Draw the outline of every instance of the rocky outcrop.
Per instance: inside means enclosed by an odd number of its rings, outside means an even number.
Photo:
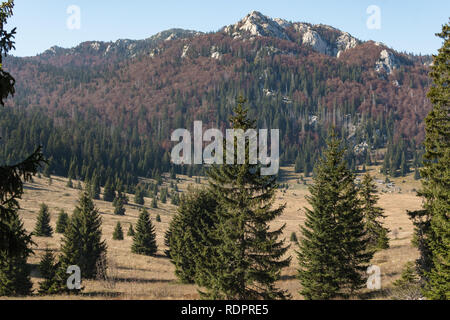
[[[394,70],[398,68],[399,64],[398,60],[394,54],[386,49],[383,49],[380,54],[380,58],[376,63],[375,70],[378,72],[384,72],[388,74],[392,74]]]
[[[341,53],[358,45],[360,41],[348,34],[332,27],[323,25],[313,25],[306,23],[292,23],[283,19],[278,18],[272,19],[254,10],[243,19],[237,23],[223,28],[224,32],[236,39],[242,39],[260,36],[277,38],[282,40],[297,41],[289,36],[288,30],[293,28],[301,40],[301,44],[310,47],[315,51],[332,56],[338,57]],[[335,35],[335,40],[327,40],[323,33],[331,33]]]

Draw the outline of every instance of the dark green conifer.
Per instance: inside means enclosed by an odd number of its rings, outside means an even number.
[[[4,166],[0,166],[0,296],[9,296],[26,295],[30,294],[32,285],[29,276],[29,269],[26,263],[28,257],[33,251],[29,248],[33,243],[30,235],[26,233],[21,222],[17,212],[20,209],[18,201],[23,194],[23,182],[31,182],[33,176],[37,173],[39,168],[44,162],[43,156],[40,147],[33,154],[23,161],[14,165]],[[14,0],[3,1],[0,5],[0,99],[0,106],[4,106],[6,100],[9,96],[13,96],[15,92],[15,80],[10,73],[6,72],[3,68],[3,59],[14,46],[15,28],[10,31],[6,30],[7,21],[13,14]]]
[[[121,225],[120,222],[117,222],[116,226],[113,233],[113,240],[122,240],[124,239],[123,230]]]
[[[214,247],[217,243],[210,235],[212,231],[217,227],[218,219],[216,213],[218,204],[213,194],[206,190],[190,190],[182,199],[176,215],[173,218],[165,235],[165,243],[168,248],[165,252],[175,266],[177,276],[182,282],[189,283],[202,283],[202,276],[197,277],[197,271],[203,267],[210,267],[205,263],[214,253]]]
[[[62,240],[59,275],[59,279],[63,288],[65,288],[68,275],[66,273],[68,267],[72,265],[76,265],[80,267],[82,274],[82,279],[95,279],[97,274],[97,265],[101,258],[107,251],[106,243],[102,240],[101,221],[101,217],[90,196],[87,192],[83,192],[80,196],[79,202],[73,213],[66,231]]]
[[[362,206],[362,212],[364,216],[364,220],[367,238],[368,240],[368,249],[376,251],[389,248],[389,240],[388,236],[389,230],[385,228],[380,220],[386,218],[383,213],[383,209],[377,206],[378,199],[377,192],[377,188],[370,174],[367,173],[364,177],[360,187],[360,194]]]
[[[289,296],[287,292],[276,287],[275,282],[279,280],[282,269],[290,264],[290,258],[283,257],[288,248],[283,241],[278,240],[284,231],[284,226],[274,230],[270,230],[269,224],[283,212],[284,206],[272,208],[277,187],[276,176],[261,175],[262,166],[258,164],[254,165],[249,163],[249,146],[248,139],[245,144],[245,157],[244,164],[237,164],[237,145],[236,140],[234,146],[235,164],[229,165],[212,166],[208,173],[211,191],[219,204],[218,217],[218,226],[211,232],[211,236],[219,243],[209,250],[215,250],[197,271],[201,286],[207,289],[202,293],[205,298],[220,299],[283,299]],[[234,115],[230,119],[233,129],[240,129],[244,131],[255,128],[255,121],[248,119],[248,112],[244,107],[245,100],[240,98],[237,105],[234,109]]]
[[[419,216],[428,224],[426,228],[422,228],[418,237],[424,241],[422,254],[419,260],[419,267],[421,266],[420,260],[431,262],[424,270],[419,270],[419,274],[424,274],[423,279],[425,283],[424,294],[427,298],[435,300],[446,300],[450,298],[450,223],[449,219],[450,207],[450,97],[449,85],[450,81],[450,23],[446,23],[438,35],[443,41],[443,45],[438,54],[434,58],[431,74],[433,85],[428,94],[433,106],[431,111],[425,120],[426,126],[425,150],[423,168],[420,173],[422,177],[422,188],[418,194],[425,198],[424,210],[417,214],[412,214],[413,218]]]
[[[145,203],[144,196],[144,192],[139,186],[137,189],[136,187],[134,202],[139,205],[144,205]]]
[[[139,218],[136,227],[135,234],[133,238],[133,243],[131,249],[133,253],[150,256],[154,256],[157,252],[156,236],[155,229],[150,219],[148,211],[145,208],[141,209]]]
[[[42,203],[40,206],[40,210],[37,219],[35,229],[33,233],[33,235],[37,236],[38,237],[51,237],[53,233],[53,229],[50,225],[50,215],[48,206],[46,204]]]
[[[56,233],[58,233],[63,234],[65,231],[69,222],[69,217],[67,213],[63,210],[61,209],[59,213],[56,225]]]
[[[0,250],[0,296],[23,296],[31,294],[32,284],[30,278],[30,269],[27,263],[27,259],[32,252],[32,251],[29,247],[33,243],[29,234],[27,234],[19,217],[16,212],[10,212],[11,215],[6,223],[6,227],[8,228],[8,236],[14,241],[14,245],[11,245],[11,247]]]
[[[114,200],[115,196],[115,192],[111,182],[109,178],[106,182],[104,189],[103,198],[103,200],[107,202],[111,202]]]
[[[124,198],[120,197],[116,198],[113,204],[114,206],[114,214],[117,215],[124,216],[126,212],[126,210],[124,206],[123,199]]]
[[[128,230],[127,236],[132,237],[134,237],[135,233],[134,228],[133,230],[133,226],[131,223]]]
[[[39,293],[43,295],[54,294],[60,293],[61,291],[60,285],[57,276],[57,271],[59,267],[58,263],[56,263],[54,255],[52,250],[46,248],[45,253],[40,262],[39,267],[40,275],[44,280],[39,283]]]
[[[299,242],[298,260],[299,264],[298,277],[302,286],[300,293],[307,299],[329,299],[339,296],[349,296],[362,287],[365,282],[364,275],[372,255],[367,249],[368,241],[365,234],[363,216],[358,195],[358,190],[354,182],[355,176],[346,166],[343,149],[338,139],[332,134],[328,142],[328,147],[315,169],[314,182],[309,188],[310,194],[307,199],[312,209],[305,208],[306,214],[305,226],[301,228],[302,232],[302,237]]]

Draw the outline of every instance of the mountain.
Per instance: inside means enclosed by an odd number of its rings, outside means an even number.
[[[151,55],[155,54],[157,46],[163,42],[178,39],[186,39],[203,34],[197,31],[178,29],[171,29],[160,32],[144,40],[137,40],[121,39],[114,42],[88,41],[81,44],[74,48],[66,49],[56,46],[52,47],[36,57],[31,58],[31,60],[50,63],[57,66],[70,65],[80,65],[94,66],[102,63],[115,62],[143,55]]]
[[[225,127],[238,95],[242,94],[249,100],[250,112],[257,120],[258,127],[280,128],[282,135],[282,161],[289,164],[295,161],[313,162],[318,156],[329,126],[333,124],[344,134],[351,150],[360,150],[361,145],[369,146],[348,159],[355,165],[365,163],[368,153],[381,159],[380,148],[387,148],[393,168],[398,167],[402,153],[409,162],[417,159],[417,146],[424,138],[423,119],[431,108],[426,93],[430,84],[428,76],[430,57],[405,54],[373,41],[363,42],[347,33],[329,26],[273,19],[253,10],[240,21],[211,34],[177,29],[165,31],[144,40],[119,40],[115,42],[85,42],[72,49],[52,48],[37,56],[24,58],[7,57],[4,67],[17,78],[16,96],[8,102],[13,109],[0,115],[0,135],[22,145],[21,153],[42,142],[53,159],[53,171],[67,175],[72,162],[77,175],[89,176],[95,168],[105,176],[109,167],[122,172],[131,172],[134,177],[153,175],[155,170],[166,171],[171,167],[168,154],[172,145],[170,135],[175,128],[191,128],[194,120],[202,120],[206,126]],[[0,159],[13,159],[12,147],[0,145]],[[13,140],[14,124],[18,126],[28,141]],[[93,153],[101,166],[92,159]],[[62,134],[65,142],[59,141]]]

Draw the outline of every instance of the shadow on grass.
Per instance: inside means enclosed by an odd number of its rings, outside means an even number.
[[[116,278],[115,281],[121,283],[133,283],[131,282],[137,283],[144,284],[163,283],[172,283],[173,281],[174,280],[160,279],[151,279],[133,278]]]
[[[374,300],[378,299],[385,300],[391,300],[390,298],[391,294],[391,290],[386,288],[384,289],[374,291],[364,292],[362,293],[357,296],[358,299],[367,300]]]
[[[124,295],[122,294],[124,293],[116,292],[95,292],[83,293],[83,292],[78,295],[81,297],[89,297],[93,298],[97,297],[116,298]]]

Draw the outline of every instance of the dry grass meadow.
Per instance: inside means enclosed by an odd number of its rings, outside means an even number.
[[[159,209],[150,208],[151,200],[146,198],[145,203],[151,215],[152,220],[156,227],[159,252],[157,257],[149,257],[132,254],[130,250],[132,239],[126,235],[130,223],[136,225],[140,206],[133,204],[133,196],[129,194],[130,204],[126,206],[126,216],[121,217],[113,215],[113,204],[102,201],[94,201],[102,215],[103,223],[102,232],[108,246],[109,274],[113,281],[84,281],[85,290],[81,296],[55,296],[49,297],[33,296],[26,299],[192,299],[199,298],[196,286],[179,283],[174,274],[174,268],[164,254],[164,234],[176,209],[174,205],[158,203]],[[411,175],[405,178],[391,179],[395,184],[395,188],[388,188],[383,184],[379,184],[380,196],[379,205],[384,208],[387,216],[385,223],[390,230],[390,248],[376,254],[372,263],[380,267],[382,274],[382,290],[365,296],[373,299],[388,298],[392,282],[399,277],[405,263],[416,259],[417,251],[411,244],[413,227],[405,211],[421,208],[422,200],[416,196],[415,190],[421,185]],[[28,231],[33,231],[40,203],[45,203],[49,206],[52,219],[51,225],[55,228],[58,211],[62,209],[71,214],[77,202],[79,190],[66,187],[67,179],[52,176],[52,183],[46,178],[35,178],[33,183],[27,183],[21,206],[21,216]],[[300,175],[295,174],[292,168],[283,168],[283,183],[287,183],[289,188],[278,192],[276,204],[286,203],[287,207],[283,215],[273,223],[276,227],[286,223],[285,237],[287,243],[293,231],[300,237],[299,227],[304,221],[305,216],[303,210],[307,203],[304,196],[308,194],[307,185],[299,181]],[[56,234],[51,238],[33,238],[37,245],[33,248],[35,253],[28,261],[33,266],[32,278],[36,291],[40,280],[37,267],[46,246],[59,251],[61,235]],[[292,244],[288,254],[293,257],[291,266],[283,271],[279,286],[290,291],[294,300],[303,298],[298,294],[299,283],[295,277],[297,265],[295,250],[296,246]],[[121,221],[125,235],[125,241],[112,241],[112,234],[117,221]],[[189,185],[194,184],[194,178],[180,176],[178,186],[180,191],[186,190]],[[371,172],[376,178],[385,181],[376,168],[371,168]],[[161,222],[156,222],[155,218],[158,213],[161,217]],[[307,184],[312,181],[307,178]],[[166,180],[165,184],[171,183]]]

